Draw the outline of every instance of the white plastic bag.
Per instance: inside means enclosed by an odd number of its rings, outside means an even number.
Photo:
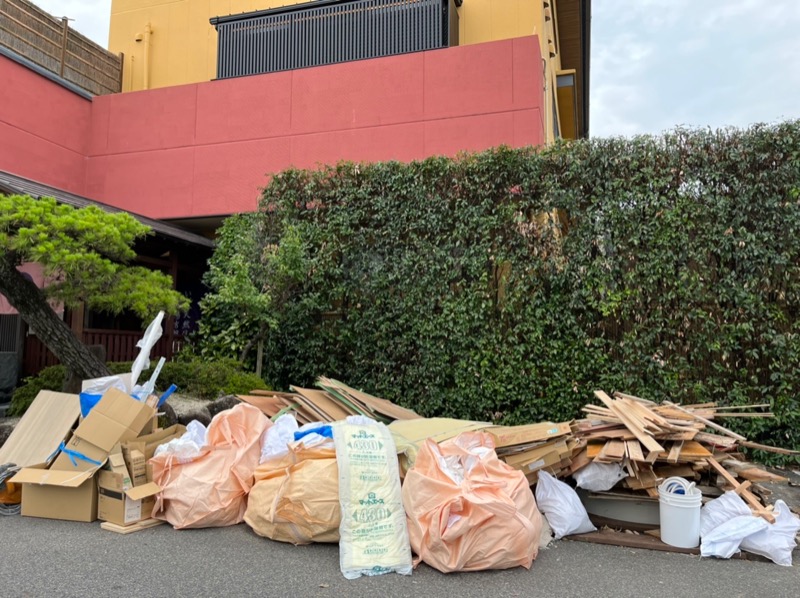
[[[796,536],[800,528],[800,518],[793,514],[783,500],[776,500],[773,511],[776,518],[775,523],[769,524],[761,531],[746,537],[741,543],[741,549],[753,553],[763,556],[782,566],[792,566],[792,552],[796,545]]]
[[[740,545],[745,537],[764,530],[769,524],[764,519],[749,514],[734,517],[723,523],[701,537],[701,556],[706,557],[729,558],[740,551]]]
[[[539,508],[544,514],[557,540],[567,535],[586,533],[596,531],[596,527],[591,523],[587,512],[576,492],[570,486],[554,477],[544,470],[539,470],[535,496]]]
[[[609,490],[613,487],[621,480],[627,476],[627,474],[621,464],[613,463],[606,464],[604,463],[593,462],[574,473],[573,477],[578,487],[594,492],[600,492]]]
[[[135,345],[141,349],[132,366],[131,390],[133,390],[137,384],[141,372],[149,366],[150,351],[162,335],[162,328],[161,323],[165,315],[163,311],[160,311],[147,328],[142,338]]]
[[[261,449],[260,463],[264,463],[267,459],[275,459],[288,454],[288,444],[294,440],[294,433],[298,428],[298,424],[294,416],[290,414],[283,414],[275,421],[273,426],[268,429],[264,437]]]
[[[710,501],[701,509],[700,533],[701,537],[701,556],[706,557],[729,558],[739,551],[740,544],[745,537],[761,530],[768,525],[766,521],[753,515],[750,509],[739,495],[732,491],[728,491],[718,498]]]
[[[153,456],[167,455],[171,455],[177,459],[178,463],[184,464],[190,462],[202,453],[202,449],[207,445],[207,428],[200,421],[194,420],[187,425],[187,431],[181,436],[157,447]]]

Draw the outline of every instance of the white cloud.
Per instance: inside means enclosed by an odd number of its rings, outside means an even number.
[[[593,2],[591,83],[590,88],[591,134],[600,136],[639,133],[658,133],[678,125],[722,127],[729,125],[743,127],[755,122],[773,122],[780,119],[800,118],[800,76],[794,62],[800,54],[800,3],[796,0],[713,0],[693,1],[641,0],[634,2],[619,0],[602,0]]]

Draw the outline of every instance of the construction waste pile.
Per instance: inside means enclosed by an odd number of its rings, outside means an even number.
[[[174,388],[159,396],[153,393],[160,366],[145,384],[137,384],[155,340],[146,336],[130,374],[85,382],[80,396],[42,390],[0,451],[0,513],[88,522],[101,519],[100,529],[125,534],[168,522],[176,529],[231,526],[245,522],[259,537],[300,545],[315,542],[339,543],[340,570],[347,579],[393,572],[409,576],[420,561],[442,572],[531,567],[544,536],[691,553],[720,558],[752,555],[791,567],[800,520],[783,499],[772,500],[768,485],[787,480],[743,459],[740,446],[794,454],[789,450],[755,445],[716,422],[728,414],[768,417],[767,413],[706,405],[656,404],[628,394],[596,392],[597,403],[585,406],[586,419],[514,426],[441,418],[422,418],[410,410],[328,378],[319,378],[316,389],[292,388],[290,392],[253,391],[232,408],[217,414],[207,427],[197,421],[159,429],[158,412]]]

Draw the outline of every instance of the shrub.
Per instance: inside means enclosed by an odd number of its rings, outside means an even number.
[[[343,164],[314,171],[288,170],[273,177],[263,193],[259,217],[220,232],[221,238],[247,237],[239,246],[243,263],[256,264],[290,232],[301,241],[307,265],[303,279],[282,305],[267,343],[265,377],[275,388],[312,384],[318,374],[333,376],[426,414],[516,423],[576,417],[596,388],[625,391],[655,400],[740,404],[770,402],[777,419],[732,423],[754,441],[774,441],[788,448],[800,448],[800,431],[796,426],[800,385],[800,122],[741,130],[677,130],[663,136],[586,140],[537,149],[498,149],[454,159],[432,158],[413,163]]]

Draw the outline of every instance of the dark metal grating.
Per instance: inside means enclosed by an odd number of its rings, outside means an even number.
[[[359,60],[442,48],[457,44],[458,28],[457,13],[452,0],[359,0],[345,2],[321,1],[226,17],[211,18],[218,32],[217,79],[266,73]]]

